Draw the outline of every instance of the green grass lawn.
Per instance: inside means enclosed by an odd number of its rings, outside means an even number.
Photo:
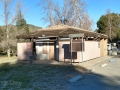
[[[65,66],[49,65],[29,65],[21,63],[11,63],[7,62],[9,63],[1,63],[0,66],[0,90],[31,90],[65,90],[65,84],[67,84],[69,79],[77,75],[82,73],[78,70],[82,68],[80,67],[76,66]],[[6,60],[5,57],[4,60]]]

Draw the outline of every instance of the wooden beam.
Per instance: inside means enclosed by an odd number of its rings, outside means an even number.
[[[86,39],[84,40],[88,40],[88,36],[84,38]]]
[[[18,38],[17,41],[18,42],[21,40]]]

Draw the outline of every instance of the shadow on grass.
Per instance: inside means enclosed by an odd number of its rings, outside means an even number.
[[[8,52],[1,52],[0,50],[0,56],[3,55],[5,55],[6,57],[7,53]]]
[[[17,63],[8,63],[0,64],[0,87],[3,89],[8,89],[6,88],[13,89],[17,88],[22,89],[28,89],[32,88],[34,90],[46,89],[46,90],[50,89],[48,90],[57,90],[58,87],[60,90],[64,90],[65,88],[64,84],[68,83],[68,80],[73,77],[79,74],[83,74],[84,73],[76,70],[77,69],[82,68],[80,69],[86,70],[85,68],[81,67],[76,67],[69,65],[63,65],[65,66],[57,65],[38,65],[40,64],[30,65],[25,63],[21,63],[15,62]]]
[[[51,64],[45,65],[40,64],[28,65],[30,64],[15,62],[17,63],[8,63],[0,64],[0,88],[3,89],[11,89],[30,90],[28,89],[37,90],[120,90],[117,88],[119,88],[118,84],[114,81],[110,79],[105,79],[105,77],[101,75],[93,73],[91,74],[86,74],[82,71],[86,71],[87,69],[81,66],[63,65],[49,65]],[[77,75],[83,75],[83,79],[80,80],[74,83],[69,83],[68,80]],[[116,77],[116,79],[119,78],[120,78],[120,77]]]

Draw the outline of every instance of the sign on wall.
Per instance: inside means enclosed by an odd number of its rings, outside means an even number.
[[[72,40],[72,42],[70,42],[69,50],[71,51],[71,48],[72,48],[72,52],[84,51],[84,40],[83,40],[83,43],[82,40]],[[71,44],[73,44],[71,45]],[[71,47],[70,47],[71,46]]]
[[[26,44],[26,49],[28,50],[32,50],[33,48],[33,43],[29,42],[27,43]]]
[[[76,34],[69,34],[69,37],[73,38],[74,37],[83,37],[84,35],[84,33],[80,33]]]

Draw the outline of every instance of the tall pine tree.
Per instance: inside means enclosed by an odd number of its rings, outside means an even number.
[[[16,23],[17,28],[18,32],[23,33],[29,33],[29,29],[28,24],[27,24],[25,19],[24,19],[22,14],[21,11],[20,11],[18,15],[18,17]]]

